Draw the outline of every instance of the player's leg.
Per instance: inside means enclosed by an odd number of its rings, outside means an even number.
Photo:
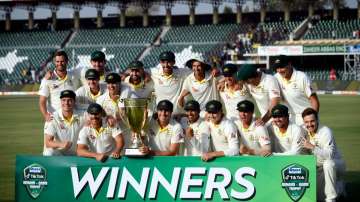
[[[335,202],[337,196],[336,187],[337,176],[336,167],[334,160],[325,160],[323,164],[323,168],[325,183],[325,197],[326,195],[325,201],[328,202]]]

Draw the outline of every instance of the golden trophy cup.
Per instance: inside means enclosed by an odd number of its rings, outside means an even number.
[[[130,127],[131,131],[131,143],[130,148],[125,148],[125,156],[137,157],[141,157],[146,155],[139,151],[139,148],[143,146],[145,144],[144,143],[141,136],[142,129],[143,129],[146,123],[147,119],[147,109],[148,99],[146,98],[126,98],[122,101],[124,101],[125,115],[124,119],[128,126]]]

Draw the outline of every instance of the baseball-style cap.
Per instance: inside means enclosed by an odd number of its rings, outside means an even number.
[[[242,66],[241,66],[239,71],[236,74],[237,81],[238,80],[246,80],[250,78],[255,78],[257,75],[257,66],[253,64],[246,64]]]
[[[245,100],[242,101],[237,104],[237,110],[240,112],[254,112],[254,105],[251,101]]]
[[[99,80],[100,76],[99,72],[97,70],[93,69],[88,69],[85,74],[85,78],[88,79],[92,79]]]
[[[200,106],[198,102],[194,100],[191,100],[187,102],[186,103],[184,107],[185,112],[186,111],[191,110],[196,111],[200,111]]]
[[[157,105],[157,110],[160,110],[171,111],[172,113],[173,109],[173,104],[168,100],[161,100]]]
[[[94,115],[99,114],[103,112],[103,108],[101,107],[102,106],[96,103],[92,103],[88,106],[87,111],[89,114],[93,114]]]
[[[211,69],[211,66],[205,62],[204,58],[200,55],[198,55],[194,57],[186,62],[185,65],[186,66],[191,69],[192,67],[192,63],[196,61],[202,63],[203,67],[204,65],[205,71],[207,71]]]
[[[67,97],[74,99],[76,98],[76,95],[74,91],[70,90],[63,90],[65,91],[61,91],[60,95],[60,99]]]
[[[236,73],[238,68],[237,67],[235,64],[225,64],[222,69],[222,73],[224,77],[232,77],[234,73],[235,74]]]
[[[115,73],[108,73],[110,74],[106,75],[105,80],[106,83],[117,83],[121,82],[121,78],[119,74]]]
[[[140,61],[139,61],[135,60],[137,61],[132,61],[128,66],[127,68],[130,69],[140,69],[144,67],[144,64]]]
[[[271,113],[272,117],[282,117],[289,116],[288,110],[288,106],[287,108],[286,106],[281,104],[278,104],[272,108]]]
[[[275,71],[277,68],[282,68],[288,66],[288,65],[290,61],[289,57],[285,55],[278,55],[280,56],[276,56],[274,59],[274,65],[273,63],[272,67]]]
[[[91,60],[96,61],[104,61],[105,59],[105,54],[101,51],[97,50],[91,53]]]
[[[220,102],[216,100],[212,100],[208,102],[207,103],[205,107],[207,112],[212,113],[217,113],[221,111],[222,111],[222,106],[221,102]]]
[[[169,51],[164,51],[166,52],[162,52],[159,56],[159,60],[174,61],[175,61],[175,54],[173,52]]]

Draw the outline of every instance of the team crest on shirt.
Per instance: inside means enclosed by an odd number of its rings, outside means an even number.
[[[91,140],[95,140],[97,138],[92,134],[90,134],[89,137]]]
[[[52,87],[54,89],[58,88],[60,86],[56,84],[53,84]]]
[[[64,124],[62,123],[60,123],[60,128],[61,130],[65,130],[66,129]]]
[[[151,136],[155,136],[155,132],[151,129],[150,128],[149,132]]]

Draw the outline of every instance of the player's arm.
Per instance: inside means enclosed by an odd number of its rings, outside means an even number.
[[[103,162],[107,159],[107,155],[106,155],[102,153],[97,153],[89,151],[88,146],[84,144],[77,144],[77,156],[83,157],[94,158],[98,161]]]
[[[225,155],[224,151],[214,151],[212,152],[208,152],[203,154],[201,158],[202,158],[203,161],[208,161],[213,159],[217,157],[221,157],[225,156]]]
[[[114,139],[115,141],[115,145],[116,145],[114,150],[113,150],[112,154],[111,154],[113,158],[120,158],[120,153],[124,145],[124,141],[123,136],[122,134],[118,134]]]
[[[180,143],[172,143],[170,146],[169,150],[165,151],[161,151],[151,150],[148,146],[144,146],[139,149],[142,153],[147,154],[153,156],[174,156],[178,154],[180,146]]]
[[[320,108],[320,103],[318,98],[316,94],[317,93],[313,93],[309,98],[310,103],[313,109],[317,111],[318,113]]]
[[[183,89],[178,99],[178,104],[179,106],[184,107],[185,101],[185,96],[189,95],[190,93],[188,90],[184,89]]]
[[[62,149],[66,150],[70,148],[72,144],[70,141],[63,142],[57,141],[56,141],[54,136],[49,134],[45,134],[45,145],[47,148],[58,149]]]
[[[271,102],[268,110],[265,115],[256,121],[256,125],[258,126],[263,125],[269,121],[271,117],[271,111],[273,107],[280,103],[280,97],[275,97],[271,99]]]
[[[40,95],[39,98],[39,107],[40,111],[43,116],[43,117],[47,122],[52,120],[52,114],[47,111],[47,97]]]

